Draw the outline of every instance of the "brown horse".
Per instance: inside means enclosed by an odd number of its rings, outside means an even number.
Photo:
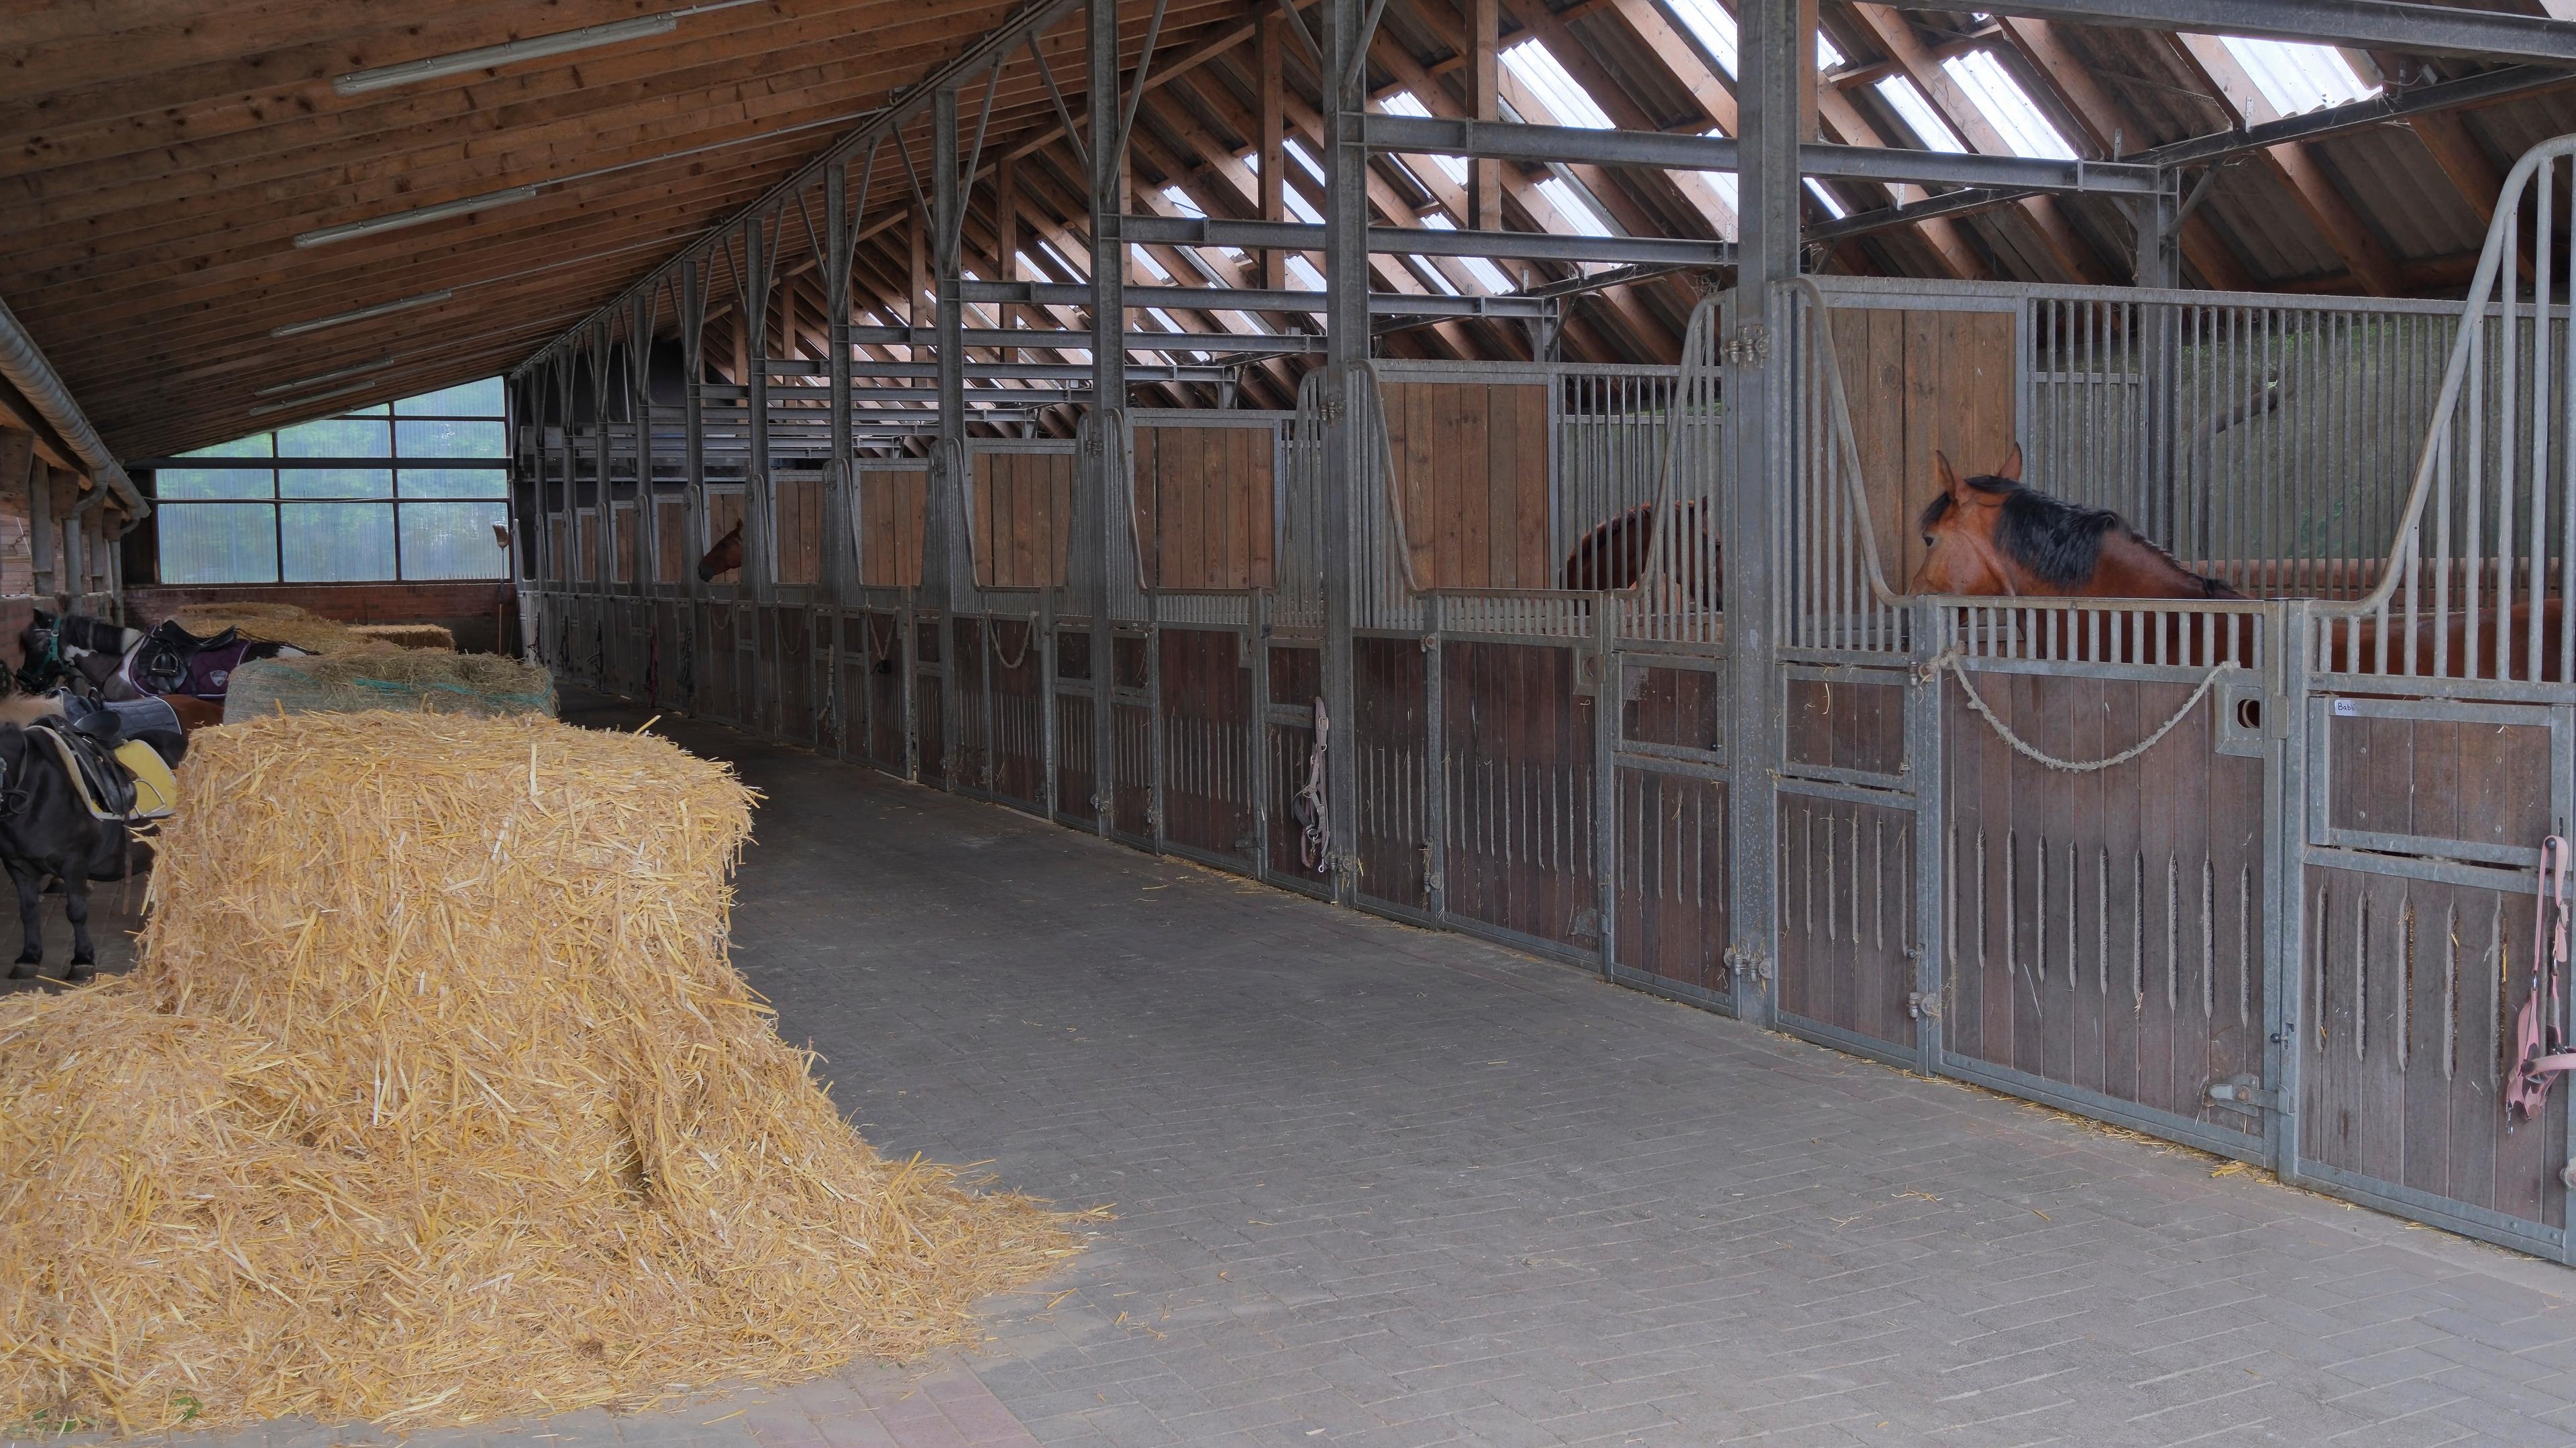
[[[1919,520],[1927,553],[1911,584],[1914,593],[2019,597],[2072,597],[2201,601],[2242,599],[2244,595],[2216,578],[2194,573],[2110,511],[2080,507],[2029,488],[2020,481],[2021,455],[2018,446],[1995,474],[1962,478],[1944,455],[1936,454],[1936,476],[1942,488]],[[2491,606],[2472,612],[2455,606],[2443,617],[2410,625],[2391,619],[2387,666],[2380,663],[2380,624],[2372,618],[2334,624],[2329,631],[2327,666],[2331,671],[2372,674],[2407,669],[2406,645],[2414,644],[2413,674],[2433,675],[2436,638],[2443,643],[2442,677],[2498,678],[2499,654],[2514,679],[2558,682],[2562,620],[2561,599],[2541,600],[2540,655],[2535,676],[2530,647],[2531,603],[2519,601],[2501,615]],[[2136,639],[2097,650],[2113,662],[2144,653],[2173,662],[2198,662],[2212,627],[2232,627],[2240,633],[2236,659],[2249,658],[2251,620],[2195,630],[2178,617],[2168,625],[2167,649],[2155,656]],[[2071,638],[2065,657],[2089,660],[2098,652],[2089,635]]]
[[[701,582],[712,582],[718,575],[740,569],[744,561],[743,524],[738,522],[706,552],[697,565],[697,576]]]
[[[1595,527],[1576,543],[1560,569],[1561,588],[1574,591],[1616,591],[1634,587],[1647,570],[1654,533],[1654,504],[1641,504]],[[1693,500],[1675,504],[1672,521],[1677,534],[1674,557],[1686,597],[1693,603],[1722,609],[1723,553],[1704,502]]]

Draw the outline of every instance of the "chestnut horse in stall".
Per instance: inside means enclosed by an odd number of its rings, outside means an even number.
[[[2201,601],[2242,599],[2246,596],[2216,578],[2192,572],[2110,510],[2080,507],[2022,484],[2021,452],[2017,445],[1995,474],[1961,477],[1942,453],[1934,457],[1941,489],[1919,518],[1927,553],[1910,586],[1916,594],[2037,598],[2067,597]],[[2454,607],[2445,618],[2420,621],[2411,630],[2419,673],[2430,673],[2436,634],[2444,635],[2447,677],[2496,678],[2500,642],[2514,678],[2558,682],[2562,612],[2560,598],[2542,601],[2541,657],[2536,675],[2529,666],[2530,603],[2517,603],[2500,616],[2492,606],[2473,613]],[[2366,618],[2331,628],[2331,660],[2338,671],[2381,674],[2378,621]],[[2205,634],[2177,615],[2160,661],[2200,664]],[[2392,619],[2389,664],[2404,668],[2407,624]],[[2075,629],[2066,657],[2085,661],[2095,657],[2089,630]],[[2111,662],[2133,662],[2144,651],[2133,638],[2107,651]],[[2251,619],[2239,620],[2239,645],[2227,655],[2242,662],[2250,656]],[[2478,625],[2474,651],[2469,637],[2471,623]]]
[[[1647,569],[1654,532],[1654,504],[1641,504],[1595,527],[1576,544],[1560,569],[1560,587],[1573,591],[1617,591],[1635,586]],[[1723,552],[1704,501],[1692,500],[1675,504],[1672,520],[1680,539],[1674,558],[1682,573],[1682,587],[1691,603],[1722,609]]]
[[[743,524],[738,522],[709,548],[698,563],[697,576],[701,582],[710,582],[720,574],[738,570],[744,562]]]

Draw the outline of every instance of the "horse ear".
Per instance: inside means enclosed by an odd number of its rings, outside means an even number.
[[[1949,496],[1955,505],[1965,506],[1971,501],[1966,483],[1943,451],[1936,451],[1935,458],[1936,481],[1943,493]]]
[[[2021,448],[2017,441],[2013,445],[2007,458],[1997,470],[1995,475],[2006,480],[2017,482],[2021,481],[2023,457]]]

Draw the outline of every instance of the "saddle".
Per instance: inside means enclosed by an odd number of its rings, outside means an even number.
[[[216,703],[226,698],[231,672],[247,659],[271,657],[281,651],[278,644],[245,640],[231,627],[210,638],[198,638],[171,619],[155,625],[126,656],[122,673],[127,682],[143,694],[182,694]]]
[[[28,727],[31,736],[40,736],[55,750],[85,807],[95,819],[131,824],[164,818],[174,812],[178,795],[175,775],[162,753],[144,739],[126,737],[124,716],[116,709],[68,697],[65,718],[42,720]]]

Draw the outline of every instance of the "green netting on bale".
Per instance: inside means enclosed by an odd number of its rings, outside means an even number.
[[[557,695],[548,672],[498,655],[445,653],[419,650],[391,650],[376,653],[260,660],[243,663],[230,677],[224,717],[227,723],[283,712],[291,714],[392,710],[492,716],[520,714],[554,715]]]

